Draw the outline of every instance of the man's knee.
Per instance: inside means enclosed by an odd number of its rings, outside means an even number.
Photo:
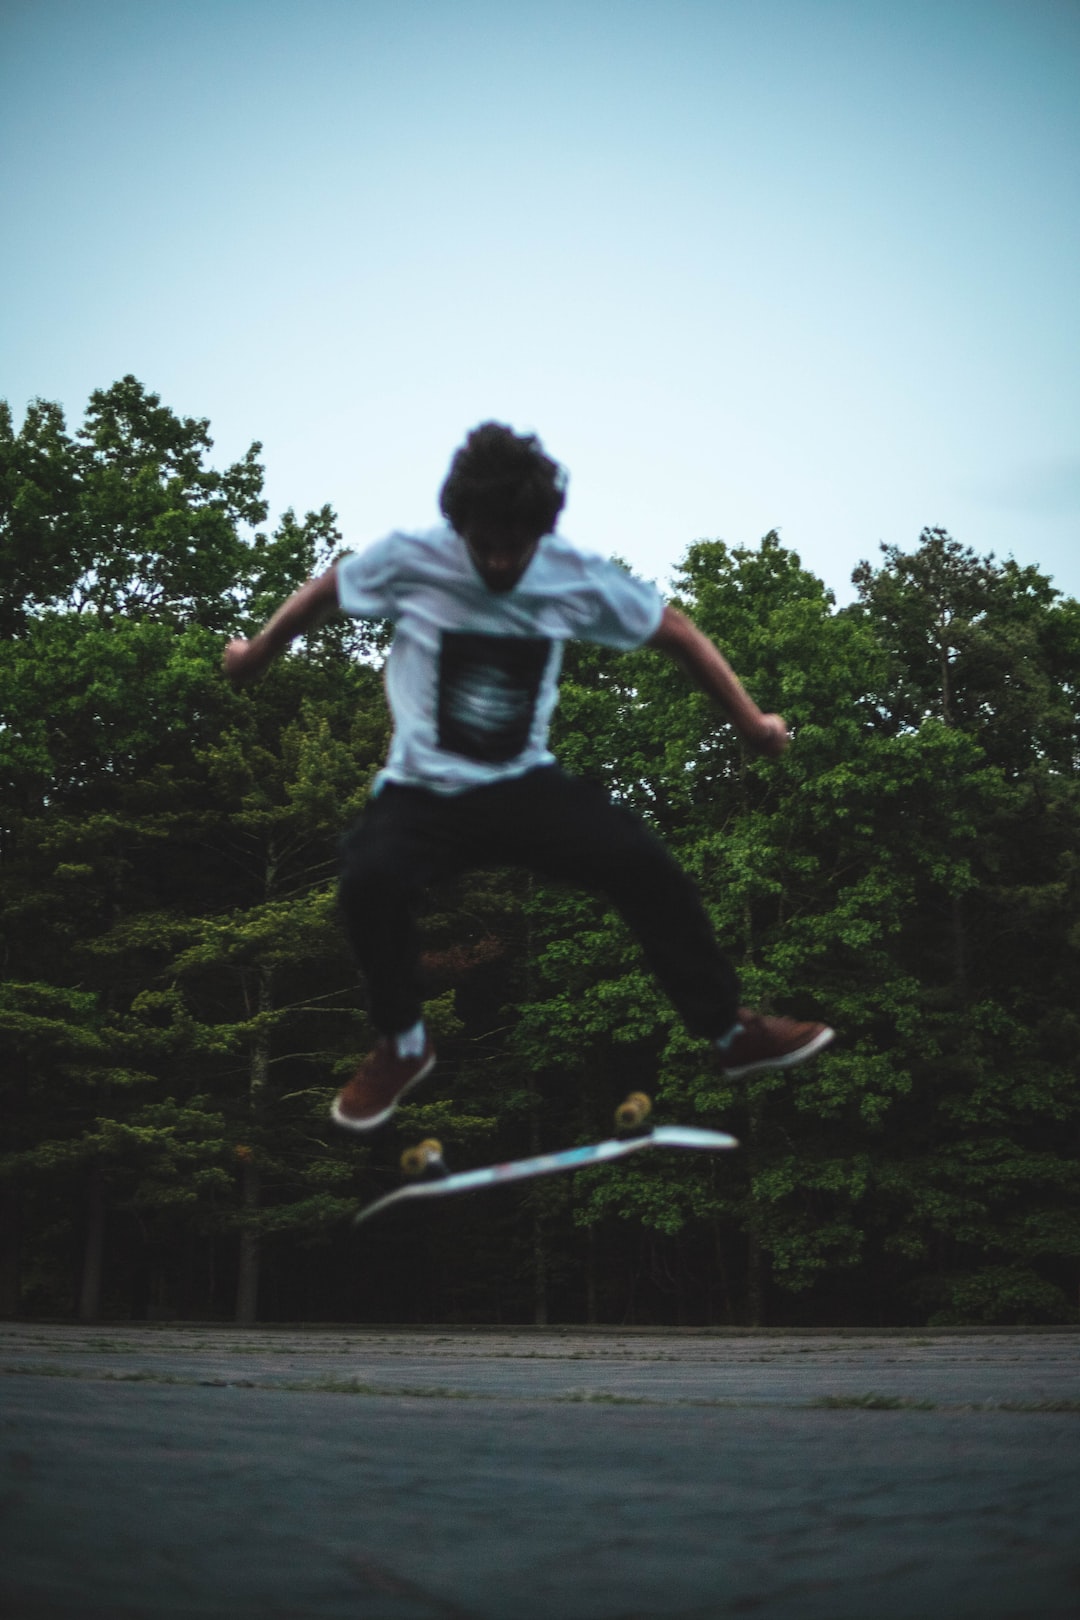
[[[592,882],[613,895],[651,893],[685,883],[685,876],[662,842],[639,823],[629,818],[612,823],[602,846],[596,850]]]
[[[389,903],[407,902],[416,888],[415,875],[405,852],[395,847],[393,841],[385,838],[366,837],[358,833],[347,839],[342,847],[338,891],[340,904],[346,912],[356,912]]]

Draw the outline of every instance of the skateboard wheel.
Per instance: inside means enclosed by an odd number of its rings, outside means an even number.
[[[615,1111],[615,1123],[619,1130],[633,1130],[640,1126],[652,1111],[652,1100],[644,1092],[632,1092]]]
[[[414,1146],[407,1149],[402,1153],[400,1163],[402,1172],[407,1176],[413,1178],[422,1176],[431,1165],[442,1159],[442,1145],[437,1139],[429,1138]]]

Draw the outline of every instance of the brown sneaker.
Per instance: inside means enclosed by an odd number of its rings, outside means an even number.
[[[834,1030],[820,1022],[799,1022],[790,1018],[761,1015],[745,1009],[738,1009],[739,1031],[728,1046],[719,1052],[720,1065],[727,1078],[739,1078],[759,1071],[791,1067],[805,1061],[830,1043],[834,1037]]]
[[[357,1131],[365,1131],[377,1127],[390,1117],[402,1097],[431,1071],[436,1061],[436,1054],[431,1039],[427,1036],[423,1053],[417,1057],[399,1058],[391,1038],[380,1038],[375,1047],[334,1101],[330,1111],[333,1120],[344,1127]]]

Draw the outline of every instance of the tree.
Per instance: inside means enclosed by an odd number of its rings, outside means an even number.
[[[726,651],[762,706],[786,714],[796,740],[782,761],[758,762],[665,658],[570,646],[554,743],[567,768],[597,779],[651,821],[695,878],[753,1004],[834,1021],[838,1042],[809,1069],[726,1084],[701,1042],[688,1040],[621,923],[597,896],[498,871],[471,873],[432,894],[423,934],[440,1068],[386,1132],[360,1144],[326,1124],[326,1101],[370,1038],[334,912],[335,842],[385,754],[387,720],[379,669],[387,629],[341,620],[323,627],[251,692],[231,693],[218,673],[223,633],[252,628],[341,545],[329,507],[264,532],[257,448],[222,474],[208,467],[208,424],[176,416],[130,377],[93,397],[83,429],[69,436],[59,408],[37,401],[17,434],[0,411],[0,962],[0,1103],[5,1113],[0,1309],[60,1310],[417,1319],[1070,1320],[1077,1275],[1077,891],[1080,611],[1035,570],[978,558],[938,530],[858,571],[859,602],[838,612],[826,589],[772,533],[753,549],[703,540],[690,548],[677,575],[678,601]],[[391,1180],[401,1139],[439,1134],[460,1166],[594,1137],[609,1129],[612,1104],[636,1087],[656,1092],[658,1115],[733,1128],[744,1150],[719,1162],[656,1155],[389,1228],[359,1252],[343,1217]]]
[[[183,1198],[219,1197],[224,1166],[220,1111],[187,1087],[165,1090],[198,1051],[223,1053],[237,1036],[200,1028],[156,977],[161,956],[184,934],[183,909],[200,890],[198,840],[207,822],[206,781],[193,762],[228,750],[228,718],[237,710],[218,674],[219,628],[235,622],[267,589],[290,587],[339,540],[328,508],[299,524],[289,512],[273,540],[241,533],[265,514],[256,450],[222,475],[206,467],[207,423],[177,418],[131,377],[92,397],[84,430],[71,440],[56,406],[34,406],[19,437],[6,435],[0,556],[17,605],[0,659],[0,683],[8,724],[0,733],[5,805],[2,840],[9,1084],[18,1091],[16,1149],[5,1161],[10,1204],[51,1169],[83,1167],[87,1189],[86,1252],[80,1295],[83,1315],[97,1314],[106,1197],[141,1210],[175,1201],[174,1171],[186,1141],[201,1141],[206,1171],[186,1174]],[[326,636],[326,657],[348,660],[349,639],[340,632]],[[32,552],[45,538],[45,569],[32,570]]]
[[[1076,909],[1077,767],[1077,603],[1063,601],[1039,570],[977,557],[940,530],[931,530],[909,557],[887,549],[885,568],[857,570],[860,602],[852,612],[870,624],[887,653],[892,679],[875,694],[880,726],[903,740],[941,724],[952,751],[962,744],[963,774],[942,772],[938,798],[967,786],[971,793],[964,876],[945,894],[923,888],[906,939],[908,970],[921,971],[926,987],[910,1060],[917,1114],[903,1164],[891,1177],[896,1250],[928,1265],[911,1283],[916,1297],[946,1320],[1056,1319],[1071,1307],[1080,1243],[1077,1179],[1069,1146],[1080,1102],[1076,1057],[1078,1028],[1073,1006],[1078,942],[1070,921]]]
[[[65,597],[91,556],[83,544],[77,515],[80,485],[78,445],[68,436],[61,407],[38,400],[30,406],[21,429],[16,433],[9,405],[0,400],[0,638],[6,639],[24,629],[35,606]]]

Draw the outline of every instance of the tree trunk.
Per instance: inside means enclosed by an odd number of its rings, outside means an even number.
[[[235,1319],[239,1325],[253,1325],[257,1319],[257,1312],[260,1260],[260,1235],[253,1225],[246,1225],[241,1230],[240,1241],[236,1309]],[[251,1158],[242,1164],[242,1208],[245,1221],[256,1218],[260,1205],[261,1179],[257,1163]]]
[[[79,1296],[78,1317],[81,1322],[89,1323],[97,1321],[100,1313],[103,1267],[105,1220],[105,1184],[103,1167],[98,1159],[90,1163],[87,1188],[85,1245]]]
[[[21,1202],[18,1188],[11,1182],[4,1185],[0,1207],[0,1319],[16,1319],[20,1312],[21,1295],[20,1282]]]
[[[951,909],[954,989],[957,1007],[964,1008],[968,998],[968,938],[963,895],[957,895],[953,897]]]
[[[262,1245],[256,1223],[261,1201],[261,1175],[256,1150],[249,1149],[242,1161],[241,1199],[242,1215],[235,1319],[239,1325],[250,1325],[256,1322]],[[258,1138],[265,1108],[269,1077],[270,1035],[266,1024],[260,1023],[254,1036],[249,1069],[249,1112],[254,1134]],[[272,970],[263,964],[257,971],[257,1012],[263,1018],[272,1011]]]
[[[941,691],[942,715],[943,724],[950,729],[954,726],[950,677],[950,668],[948,634],[948,621],[943,611],[939,616],[938,630],[939,634],[938,650]]]
[[[751,1230],[748,1237],[748,1275],[747,1298],[749,1326],[757,1328],[765,1326],[765,1270],[764,1259],[757,1231]]]
[[[596,1266],[596,1228],[591,1223],[587,1229],[586,1272],[586,1321],[588,1325],[596,1325],[598,1318]]]
[[[958,895],[953,898],[951,908],[951,921],[954,987],[957,1005],[963,1007],[967,999],[968,969],[968,946],[963,897]],[[950,674],[949,646],[947,636],[947,621],[943,611],[939,619],[939,659],[943,724],[948,728],[954,728]]]
[[[547,1326],[549,1318],[547,1258],[545,1239],[539,1212],[534,1212],[533,1233],[534,1316],[534,1324],[538,1326]]]
[[[733,1311],[729,1276],[723,1238],[719,1221],[713,1221],[713,1229],[714,1249],[716,1265],[716,1273],[720,1281],[722,1319],[725,1326],[733,1323]]]
[[[747,1303],[750,1327],[760,1327],[765,1325],[766,1306],[765,1293],[766,1260],[760,1243],[760,1216],[756,1197],[751,1189],[748,1208],[748,1260]],[[751,1187],[758,1165],[762,1118],[762,1102],[758,1099],[751,1102],[749,1107],[747,1153]]]
[[[542,1193],[535,1189],[532,1201],[532,1246],[534,1325],[547,1326],[549,1318],[548,1285],[548,1261],[545,1230],[541,1206]],[[541,1150],[538,1112],[539,1100],[534,1076],[530,1072],[528,1084],[532,1104],[530,1120],[530,1153],[537,1156]]]
[[[532,1202],[532,1243],[534,1323],[540,1327],[548,1324],[548,1273],[546,1239],[540,1205],[541,1194],[535,1193]],[[540,1154],[539,1095],[534,1074],[530,1070],[527,1081],[530,1103],[530,1153],[534,1156]],[[534,993],[534,958],[531,919],[526,929],[526,994],[531,999]],[[529,875],[528,890],[531,897],[536,881]]]

